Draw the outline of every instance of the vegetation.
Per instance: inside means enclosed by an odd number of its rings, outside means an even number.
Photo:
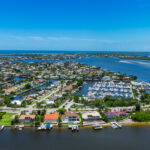
[[[99,112],[101,116],[103,121],[108,122],[108,119],[104,112],[103,113],[100,109]]]
[[[14,125],[19,123],[19,116],[17,114],[11,122],[11,125]]]
[[[141,109],[140,103],[136,103],[135,108],[136,106],[136,111],[140,111]]]
[[[150,121],[150,111],[148,110],[146,111],[142,111],[136,112],[136,113],[132,115],[132,119],[135,121],[144,122]]]
[[[2,117],[2,119],[0,121],[0,125],[11,125],[12,119],[13,121],[13,116],[16,114],[13,113],[5,113]]]
[[[57,110],[61,115],[65,113],[67,110],[65,108],[61,108]]]
[[[29,83],[28,82],[25,86],[25,89],[30,89],[31,88],[31,84]]]
[[[81,112],[79,112],[80,118],[81,119],[80,124],[83,124],[83,120]]]

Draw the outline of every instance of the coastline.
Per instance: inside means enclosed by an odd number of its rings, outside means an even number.
[[[143,127],[150,126],[150,122],[137,122],[131,121],[129,122],[118,122],[124,127]],[[51,128],[56,129],[68,129],[68,125],[63,125],[60,127],[59,127],[55,125]],[[111,126],[111,124],[109,123],[103,123],[105,124],[101,124],[103,128],[110,128]],[[26,125],[24,127],[25,129],[29,129],[33,128],[33,129],[37,130],[38,127]],[[92,128],[92,125],[79,125],[79,126],[81,129],[84,128]],[[16,126],[13,125],[7,125],[4,127],[9,128],[16,129],[14,127]]]

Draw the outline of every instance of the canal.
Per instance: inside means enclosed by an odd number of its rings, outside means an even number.
[[[82,129],[81,128],[79,132],[72,133],[70,130],[66,129],[52,129],[51,131],[43,132],[30,128],[31,129],[25,129],[22,131],[15,131],[17,130],[7,128],[0,132],[0,150],[149,150],[150,148],[150,141],[149,143],[150,135],[150,127],[124,127],[121,129],[117,129],[117,130],[110,128],[106,128],[100,131],[94,131],[91,129],[86,128]]]

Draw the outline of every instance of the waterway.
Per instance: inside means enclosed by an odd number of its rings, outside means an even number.
[[[89,57],[91,58],[79,59],[76,61],[92,66],[102,67],[100,68],[104,69],[109,70],[113,72],[127,73],[125,74],[129,75],[133,75],[137,76],[139,81],[141,81],[150,82],[150,61],[142,60],[121,60],[117,58],[111,57],[107,58],[101,57],[97,58],[93,57]]]
[[[117,130],[110,128],[106,128],[100,131],[94,131],[91,129],[82,129],[81,128],[79,132],[73,133],[67,129],[53,129],[50,131],[44,132],[40,132],[34,129],[26,129],[22,131],[18,131],[11,129],[4,129],[4,130],[0,132],[0,150],[149,150],[150,148],[150,141],[149,143],[150,135],[150,127],[124,127],[121,129],[117,129]]]
[[[76,61],[82,63],[92,66],[102,67],[100,68],[104,69],[109,70],[113,72],[127,73],[125,74],[129,75],[133,75],[137,76],[139,81],[141,81],[150,82],[150,61],[146,60],[126,60],[112,57],[91,57],[87,58],[81,59],[61,60],[58,60],[58,62],[72,61]],[[50,60],[20,60],[16,62],[24,62],[28,63],[39,62],[54,62]]]

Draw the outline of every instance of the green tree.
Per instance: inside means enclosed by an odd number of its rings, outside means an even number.
[[[31,84],[29,83],[28,82],[25,86],[25,89],[30,89],[31,88]]]
[[[66,109],[65,108],[61,108],[57,110],[61,115],[65,113],[66,111]]]
[[[141,109],[140,103],[136,103],[135,108],[136,106],[136,111],[140,111]]]

